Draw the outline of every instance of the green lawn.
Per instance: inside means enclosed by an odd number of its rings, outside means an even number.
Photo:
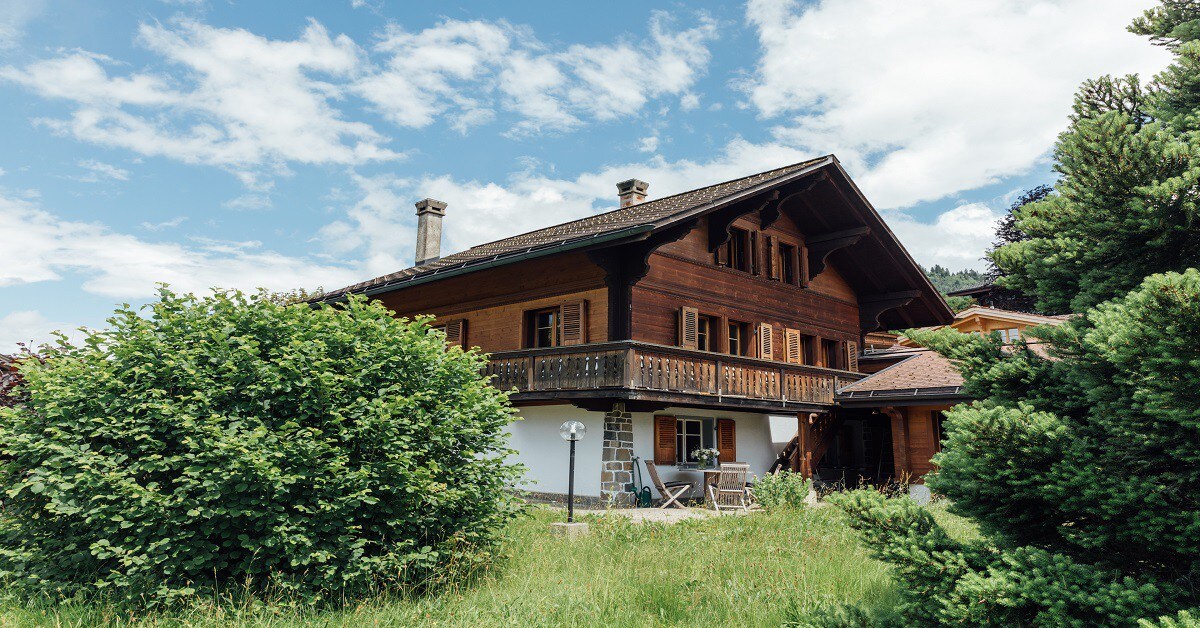
[[[562,517],[562,513],[541,508],[510,526],[504,543],[507,558],[466,586],[420,599],[380,598],[337,611],[304,611],[257,603],[209,605],[174,613],[136,616],[94,605],[36,605],[29,607],[10,602],[0,605],[0,626],[186,625],[325,626],[489,626],[502,625],[539,626],[582,625],[629,626],[722,625],[755,626],[780,625],[826,603],[855,602],[888,606],[895,592],[884,565],[865,556],[854,532],[846,528],[835,508],[820,508],[791,513],[762,513],[687,521],[676,524],[631,524],[620,518],[590,516],[592,535],[574,542],[551,536],[547,524]],[[937,508],[937,516],[962,535],[971,533],[964,523]]]

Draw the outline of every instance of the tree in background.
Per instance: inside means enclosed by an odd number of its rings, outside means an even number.
[[[1039,309],[1053,313],[1081,312],[1117,294],[1128,292],[1150,274],[1200,265],[1200,115],[1200,45],[1192,41],[1197,33],[1196,2],[1168,2],[1148,12],[1129,29],[1173,48],[1177,58],[1148,88],[1135,76],[1100,78],[1086,82],[1077,96],[1068,130],[1061,135],[1055,150],[1056,170],[1062,176],[1052,195],[1014,211],[1014,233],[1022,238],[994,248],[988,255],[1001,275],[1000,284],[1036,298]]]
[[[930,268],[920,267],[930,281],[945,299],[951,310],[957,313],[975,304],[974,300],[968,297],[961,297],[947,296],[948,292],[981,284],[984,280],[984,276],[977,271],[970,269],[953,271],[936,264]]]
[[[1074,308],[1083,313],[1060,327],[1027,330],[1015,347],[1005,348],[999,337],[912,331],[909,337],[950,357],[963,373],[968,393],[977,401],[946,413],[944,450],[934,460],[940,470],[926,478],[931,490],[951,498],[951,509],[980,523],[979,541],[952,539],[926,511],[907,499],[889,500],[866,490],[834,498],[864,535],[876,556],[895,565],[902,601],[900,613],[907,623],[974,625],[1127,625],[1168,615],[1162,624],[1193,622],[1200,599],[1200,377],[1200,245],[1195,204],[1200,192],[1200,57],[1200,3],[1169,2],[1149,11],[1131,28],[1175,49],[1177,60],[1146,89],[1136,77],[1089,81],[1079,94],[1069,128],[1055,149],[1062,178],[1054,194],[1016,210],[1017,239],[992,251],[1005,283],[1029,293],[1047,310]],[[1034,338],[1045,341],[1037,352],[1024,342]]]
[[[497,392],[480,373],[484,357],[446,346],[445,336],[420,321],[397,320],[384,306],[355,298],[340,308],[287,306],[268,295],[178,296],[164,289],[143,315],[127,306],[116,311],[105,330],[92,332],[77,346],[62,339],[43,362],[25,359],[20,365],[25,397],[11,408],[0,408],[0,472],[6,491],[0,518],[0,577],[11,590],[30,596],[109,596],[131,603],[170,603],[217,591],[274,594],[310,601],[346,599],[388,589],[429,586],[483,560],[516,506],[510,490],[520,470],[507,463],[506,426],[514,418],[505,393]]]

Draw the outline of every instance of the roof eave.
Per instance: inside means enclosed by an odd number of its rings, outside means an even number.
[[[585,238],[558,243],[540,248],[532,247],[524,251],[498,255],[484,260],[469,261],[453,266],[445,267],[378,285],[355,290],[347,290],[333,297],[314,300],[312,304],[343,302],[352,294],[360,294],[368,297],[469,273],[578,249],[590,248],[598,244],[606,244],[622,240],[634,241],[645,237],[655,229],[653,224],[643,224]]]

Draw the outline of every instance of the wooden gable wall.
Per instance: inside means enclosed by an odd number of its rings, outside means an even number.
[[[524,348],[524,315],[526,311],[586,300],[586,327],[585,342],[602,342],[607,340],[607,294],[603,272],[582,253],[567,253],[507,265],[431,282],[380,295],[379,300],[399,316],[432,315],[436,317],[435,325],[465,319],[468,346],[477,346],[488,353]]]
[[[784,329],[794,329],[806,335],[845,342],[858,342],[860,334],[857,299],[854,290],[831,265],[805,288],[730,268],[718,266],[708,248],[708,220],[702,220],[700,225],[681,240],[663,246],[651,255],[648,275],[632,288],[633,340],[672,345],[678,344],[679,311],[682,306],[696,307],[702,314],[723,317],[752,324],[767,323],[774,327],[773,359],[784,361]],[[788,217],[783,216],[762,234],[776,236],[791,245],[803,242],[803,234]],[[762,230],[758,215],[749,215],[734,222],[734,227],[754,231]]]

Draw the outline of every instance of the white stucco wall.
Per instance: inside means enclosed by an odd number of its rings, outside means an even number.
[[[558,435],[558,425],[569,419],[582,421],[589,431],[577,447],[575,491],[578,495],[599,496],[600,485],[604,413],[589,412],[570,405],[524,406],[519,412],[523,419],[510,426],[510,444],[518,453],[515,460],[527,466],[527,478],[521,487],[531,491],[566,494],[568,478],[568,445]],[[681,417],[730,418],[736,421],[737,460],[750,464],[752,474],[761,475],[769,469],[781,449],[795,432],[795,417],[790,417],[792,428],[786,439],[778,443],[773,441],[787,431],[779,418],[773,435],[771,416],[757,413],[702,410],[687,408],[669,408],[655,413],[633,413],[634,455],[641,459],[638,463],[642,485],[651,486],[652,492],[657,496],[642,461],[653,460],[653,416],[658,415]],[[702,474],[696,470],[669,465],[658,467],[663,481],[690,481],[699,484]]]
[[[510,446],[517,451],[516,461],[527,466],[526,479],[520,488],[538,492],[566,494],[568,488],[569,444],[558,435],[558,428],[566,420],[582,421],[588,430],[584,439],[577,442],[575,488],[576,495],[599,496],[604,417],[603,413],[586,411],[573,406],[565,405],[531,406],[520,408],[521,419],[510,425]]]
[[[778,449],[773,447],[769,418],[766,414],[705,410],[690,408],[668,408],[662,411],[653,413],[634,413],[633,427],[634,435],[634,454],[642,460],[653,460],[653,417],[657,415],[680,417],[727,418],[734,419],[736,426],[735,434],[737,461],[749,463],[751,474],[760,475],[767,472],[778,455]],[[702,473],[698,470],[672,465],[659,465],[658,470],[663,481],[688,481],[700,484]],[[653,495],[659,496],[646,473],[644,462],[639,462],[644,484],[650,485]]]

